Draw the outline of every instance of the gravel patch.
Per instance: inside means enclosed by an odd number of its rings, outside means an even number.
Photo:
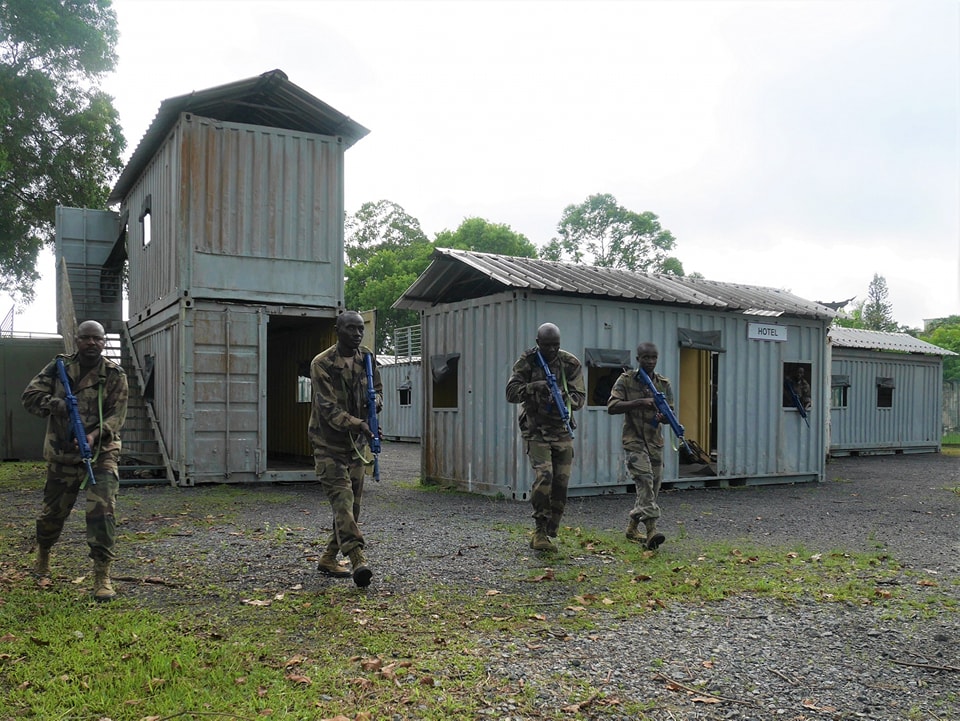
[[[522,529],[532,529],[529,504],[456,493],[426,492],[414,486],[419,474],[419,445],[387,443],[381,456],[382,483],[368,482],[362,520],[375,580],[365,594],[386,596],[449,587],[459,594],[514,593],[527,605],[542,608],[550,629],[531,638],[488,637],[477,641],[489,645],[487,670],[503,689],[533,688],[541,711],[601,720],[628,719],[619,708],[624,701],[647,703],[646,719],[752,719],[960,719],[960,618],[954,609],[933,621],[891,616],[881,608],[799,600],[792,605],[743,595],[715,603],[675,604],[626,619],[604,615],[590,632],[567,633],[559,626],[574,590],[558,584],[528,582],[552,562],[590,568],[617,560],[583,552],[572,540],[578,528],[622,532],[633,497],[625,495],[570,499],[558,559],[545,559],[529,549]],[[881,546],[908,571],[934,582],[938,591],[960,602],[960,493],[960,459],[934,454],[842,458],[829,462],[824,483],[667,491],[662,494],[664,544],[659,554],[670,554],[671,543],[722,540],[799,547],[812,554],[836,550],[876,552]],[[151,606],[207,603],[191,580],[214,568],[218,586],[236,595],[232,602],[279,592],[316,593],[347,581],[324,578],[314,570],[329,530],[330,508],[319,486],[310,483],[238,487],[226,496],[207,486],[185,489],[150,486],[121,488],[121,558],[113,567],[119,592]],[[64,576],[84,572],[82,513],[78,504],[61,545],[54,549],[55,570]],[[23,523],[25,552],[40,500],[38,490],[2,493],[9,522]],[[521,719],[506,693],[477,711],[477,718]],[[598,691],[594,699],[581,699],[584,683]]]

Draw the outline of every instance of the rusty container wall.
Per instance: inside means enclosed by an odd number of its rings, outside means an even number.
[[[834,405],[830,410],[831,422],[830,455],[835,456],[866,454],[940,452],[943,432],[942,419],[943,397],[942,360],[940,356],[886,352],[832,345],[831,374],[845,378],[847,406]],[[893,379],[892,406],[878,408],[878,381],[881,377]]]
[[[439,305],[424,312],[422,363],[426,405],[423,436],[423,469],[427,478],[471,491],[528,500],[534,478],[517,427],[519,406],[506,403],[505,388],[513,364],[522,351],[535,345],[536,328],[547,320],[560,326],[562,347],[584,360],[586,347],[627,351],[633,367],[637,343],[648,339],[659,346],[658,372],[672,379],[676,391],[680,351],[678,327],[720,332],[725,351],[718,354],[717,481],[802,482],[821,479],[824,466],[824,404],[818,395],[808,430],[797,415],[782,408],[782,375],[784,362],[807,363],[820,375],[825,365],[825,321],[777,320],[788,328],[788,342],[757,341],[748,339],[749,318],[741,314],[583,298],[508,292],[479,299]],[[569,489],[570,495],[594,495],[632,490],[632,483],[625,471],[620,440],[623,418],[609,415],[603,405],[589,406],[576,413],[575,456]],[[456,353],[456,396],[441,396],[432,374]],[[665,454],[664,481],[680,481],[677,453]],[[672,438],[668,427],[664,438]]]
[[[56,273],[59,286],[65,265],[74,307],[74,315],[78,323],[91,319],[100,322],[108,333],[119,333],[122,317],[121,267],[103,268],[120,235],[117,215],[109,211],[73,208],[58,206],[55,214],[56,236]],[[66,329],[59,327],[62,334]]]
[[[179,486],[216,482],[302,481],[315,479],[311,449],[307,439],[310,402],[298,399],[299,377],[314,355],[333,343],[333,309],[299,309],[294,315],[285,307],[197,300],[190,298],[170,306],[129,328],[141,361],[150,360],[154,368],[154,407]]]
[[[380,364],[380,374],[383,387],[383,408],[379,418],[382,435],[387,440],[407,442],[417,442],[421,441],[424,398],[423,379],[420,360],[396,360],[392,357],[382,357],[377,359]]]
[[[26,412],[20,401],[22,393],[30,382],[55,356],[64,352],[63,339],[59,336],[44,337],[0,337],[0,376],[2,380],[2,396],[0,400],[0,442],[2,446],[2,461],[15,460],[31,461],[42,460],[47,420]]]
[[[221,122],[185,113],[123,202],[129,214],[130,317],[139,321],[183,297],[219,300],[339,308],[343,292],[343,144],[337,138],[274,128]],[[145,246],[145,212],[149,211],[150,242]]]

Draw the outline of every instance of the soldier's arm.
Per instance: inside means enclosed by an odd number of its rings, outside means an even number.
[[[48,417],[52,411],[56,411],[60,404],[66,405],[64,399],[55,395],[56,379],[54,367],[55,361],[46,366],[43,370],[32,379],[22,394],[21,403],[27,412],[40,417]]]
[[[103,409],[103,431],[108,442],[118,438],[126,419],[128,403],[128,382],[125,373],[119,370],[111,375],[104,392]],[[96,437],[94,430],[98,428],[99,423],[95,422],[87,427],[96,442]],[[90,411],[95,415],[99,415],[97,408]]]
[[[532,393],[528,387],[530,384],[530,367],[526,360],[525,356],[521,356],[515,363],[512,369],[512,373],[506,385],[506,398],[509,403],[521,403]]]
[[[567,396],[573,411],[579,410],[584,406],[586,399],[586,395],[581,363],[576,358],[571,356],[572,359],[567,368]]]

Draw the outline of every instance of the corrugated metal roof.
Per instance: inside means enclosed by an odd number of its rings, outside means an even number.
[[[857,348],[946,356],[959,354],[913,337],[905,333],[888,332],[844,327],[831,327],[828,332],[828,337],[831,344],[838,347]]]
[[[280,70],[272,70],[258,76],[164,100],[150,126],[122,172],[108,200],[110,204],[121,201],[151,160],[182,113],[187,112],[221,121],[279,128],[322,135],[342,136],[347,148],[368,134],[369,130],[289,81],[286,74]]]
[[[454,302],[516,289],[556,294],[616,298],[634,302],[690,306],[767,317],[787,316],[832,319],[836,312],[819,304],[777,289],[668,275],[646,274],[625,270],[450,249],[436,249],[427,269],[403,294],[392,307],[408,309],[422,309],[444,302]]]

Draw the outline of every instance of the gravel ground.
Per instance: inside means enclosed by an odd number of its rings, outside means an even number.
[[[739,596],[718,603],[677,604],[622,620],[612,616],[584,634],[544,633],[534,639],[489,638],[488,674],[506,684],[536,689],[538,709],[570,709],[570,689],[587,681],[603,695],[578,709],[582,718],[620,720],[614,699],[651,703],[647,718],[659,721],[687,719],[960,719],[960,614],[950,610],[933,621],[891,616],[881,608],[804,601],[788,606],[766,599]],[[940,592],[960,601],[960,470],[957,457],[927,454],[837,459],[828,464],[825,483],[663,492],[665,555],[674,544],[722,539],[802,548],[812,554],[837,550],[876,552],[880,545],[904,566],[904,584],[926,579]],[[387,443],[381,456],[383,483],[368,482],[362,520],[375,581],[363,594],[393,595],[450,585],[459,593],[510,592],[559,620],[572,594],[558,584],[528,583],[532,574],[552,563],[592,565],[610,561],[582,551],[572,540],[577,528],[622,532],[633,498],[623,495],[571,499],[561,533],[560,560],[537,557],[518,528],[531,527],[529,504],[454,493],[424,492],[411,483],[419,476],[419,445]],[[212,487],[175,489],[159,486],[122,488],[120,532],[128,539],[143,535],[145,542],[126,541],[113,571],[120,592],[149,604],[197,603],[190,581],[199,565],[216,567],[220,583],[241,599],[273,592],[317,593],[342,580],[325,579],[313,570],[329,528],[329,507],[317,484],[241,486],[211,509]],[[2,493],[9,523],[18,518],[29,528],[39,502],[38,491]],[[476,718],[522,719],[506,698],[491,700]],[[56,547],[53,560],[65,574],[83,571],[81,554]],[[63,542],[82,545],[81,513],[73,513]]]

